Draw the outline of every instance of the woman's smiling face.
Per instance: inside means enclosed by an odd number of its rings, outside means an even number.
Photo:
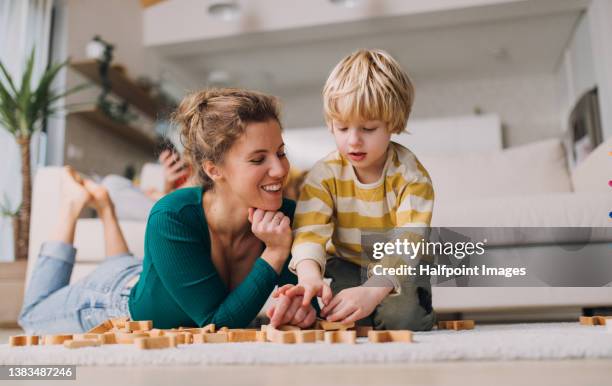
[[[278,210],[282,204],[282,190],[289,171],[289,163],[286,156],[279,123],[272,119],[264,122],[256,122],[248,124],[243,135],[239,137],[226,154],[221,165],[216,166],[222,178],[214,183],[221,183],[249,207],[273,211]]]

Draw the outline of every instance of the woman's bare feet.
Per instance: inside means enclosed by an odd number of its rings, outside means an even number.
[[[89,202],[92,198],[91,194],[85,188],[82,184],[82,179],[75,170],[68,166],[63,168],[61,175],[62,210],[68,211],[69,214],[78,216],[82,210]]]
[[[107,189],[104,186],[97,184],[93,181],[89,179],[84,179],[83,185],[87,191],[88,191],[92,198],[90,205],[97,211],[99,216],[102,216],[103,212],[113,209],[113,205]]]

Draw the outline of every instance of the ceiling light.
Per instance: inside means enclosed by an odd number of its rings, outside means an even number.
[[[208,10],[208,14],[212,17],[225,21],[232,21],[237,19],[240,15],[240,7],[236,1],[214,1],[209,5]]]
[[[332,4],[349,8],[352,8],[357,6],[363,1],[359,0],[329,0]]]

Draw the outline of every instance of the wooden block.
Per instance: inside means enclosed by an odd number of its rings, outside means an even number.
[[[159,336],[161,337],[137,338],[134,341],[134,345],[140,349],[146,349],[144,350],[152,349],[156,349],[175,348],[178,344],[177,340],[175,336]]]
[[[100,335],[100,340],[103,345],[112,344],[117,344],[117,342],[116,337],[114,332],[108,332]]]
[[[140,338],[149,338],[148,334],[142,333],[130,333],[116,332],[115,335],[115,339],[117,344],[133,344],[135,339]]]
[[[266,331],[256,331],[256,341],[259,342],[267,342]]]
[[[87,333],[94,333],[99,334],[110,331],[114,326],[113,325],[111,321],[112,320],[107,320],[87,331]]]
[[[347,323],[335,322],[331,322],[324,320],[318,320],[316,326],[315,324],[315,329],[321,329],[327,331],[331,331],[346,330],[355,326],[355,322]]]
[[[324,336],[324,342],[330,344],[335,344],[339,343],[348,344],[356,344],[356,331],[352,330],[353,331],[341,330],[336,330],[334,331],[325,331]]]
[[[291,344],[295,343],[295,336],[293,331],[281,331],[275,328],[268,324],[266,334],[266,339],[271,342],[281,344]]]
[[[157,337],[162,336],[164,335],[164,331],[160,329],[152,329],[148,331],[149,336],[152,337]]]
[[[175,331],[166,331],[163,336],[170,336],[175,338],[177,344],[192,344],[193,342],[193,334],[189,332]]]
[[[289,325],[281,325],[283,326],[278,326],[276,329],[280,331],[297,331],[301,330],[301,328],[297,326]]]
[[[446,321],[438,321],[438,329],[447,329],[451,328],[452,322]]]
[[[324,336],[325,330],[314,330],[315,332],[317,342],[318,341],[324,341]]]
[[[230,330],[228,333],[228,338],[229,342],[234,342],[232,343],[241,342],[253,342],[257,341],[257,331],[253,330]]]
[[[406,330],[386,330],[378,331],[372,330],[368,332],[368,341],[372,343],[400,342],[407,343],[412,343],[412,331]]]
[[[229,330],[229,328],[227,327],[221,327],[217,332],[227,333]]]
[[[93,339],[94,340],[98,340],[100,339],[102,334],[92,333],[86,333],[82,334],[73,334],[73,340],[89,340]]]
[[[385,330],[381,330],[377,331],[373,330],[368,332],[368,341],[371,343],[382,343],[391,342],[391,337],[389,333],[390,332]]]
[[[126,324],[126,328],[133,332],[136,331],[140,330],[147,331],[152,329],[153,328],[153,324],[151,320],[147,320],[143,321],[127,321]]]
[[[228,343],[228,333],[205,333],[203,334],[194,334],[192,339],[194,344],[211,343]]]
[[[373,327],[371,326],[356,326],[355,330],[356,330],[357,337],[367,337],[369,331],[373,330]]]
[[[118,317],[120,318],[115,318],[110,320],[113,327],[119,329],[125,328],[126,327],[126,323],[129,321],[129,317]]]
[[[316,330],[303,330],[301,331],[293,331],[294,335],[295,342],[298,343],[315,343],[317,340],[317,335]]]
[[[474,320],[457,320],[452,322],[452,328],[457,331],[460,330],[469,330],[474,329],[475,324]]]
[[[202,333],[214,333],[216,332],[216,328],[215,324],[209,324],[201,328],[202,329]]]
[[[99,339],[84,339],[82,340],[67,340],[63,342],[64,347],[71,349],[81,348],[86,347],[96,347],[101,345],[101,343]]]
[[[55,345],[62,344],[67,340],[72,340],[73,336],[74,335],[68,334],[60,334],[56,335],[45,335],[43,339],[44,344],[47,345]]]
[[[9,346],[25,346],[38,345],[39,343],[39,336],[35,335],[19,335],[17,336],[10,336],[9,339]]]
[[[608,320],[611,324],[612,322],[612,317],[608,316],[593,316],[592,318],[595,324],[597,325],[606,326]]]
[[[579,320],[581,325],[595,325],[596,322],[593,317],[584,316],[580,316]]]

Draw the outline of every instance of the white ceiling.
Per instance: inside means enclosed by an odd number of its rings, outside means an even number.
[[[555,9],[550,12],[502,17],[480,13],[478,19],[462,17],[460,13],[438,15],[434,23],[423,22],[428,16],[416,15],[379,18],[351,23],[293,30],[251,34],[244,36],[176,43],[153,49],[174,65],[175,69],[189,74],[201,83],[190,87],[205,86],[210,72],[221,70],[227,71],[232,78],[228,86],[246,87],[283,95],[321,88],[330,70],[340,58],[358,48],[380,48],[389,51],[414,78],[421,81],[435,79],[467,79],[539,73],[553,73],[582,11],[578,6],[568,9]]]

